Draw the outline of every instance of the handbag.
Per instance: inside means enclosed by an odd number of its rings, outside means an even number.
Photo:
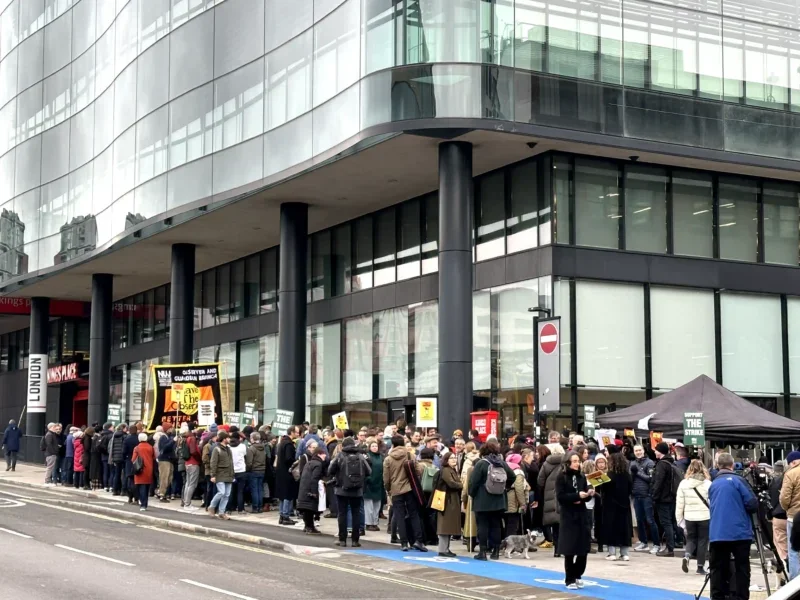
[[[430,507],[437,511],[442,512],[445,510],[446,496],[446,492],[442,490],[435,490],[432,496]]]
[[[142,457],[137,455],[137,456],[133,461],[132,465],[134,474],[137,475],[141,474],[144,469],[144,463]]]

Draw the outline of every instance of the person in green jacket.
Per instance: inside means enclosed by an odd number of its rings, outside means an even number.
[[[366,478],[363,497],[364,499],[365,521],[367,531],[379,531],[379,516],[382,503],[383,493],[383,458],[380,452],[379,442],[373,440],[369,443],[367,456],[372,468],[370,475]]]
[[[491,551],[490,559],[499,560],[499,552],[502,522],[504,514],[507,509],[507,497],[506,492],[513,487],[515,480],[515,474],[503,460],[497,441],[489,440],[480,448],[480,459],[475,464],[469,479],[469,495],[472,499],[472,508],[475,514],[478,531],[479,553],[473,557],[477,560],[487,560],[487,549]],[[504,470],[506,478],[502,489],[494,489],[501,487],[490,483],[486,484],[490,474],[490,470]]]
[[[229,445],[230,441],[229,434],[222,430],[217,437],[218,443],[212,453],[210,465],[211,469],[211,475],[210,482],[216,486],[217,491],[211,502],[208,511],[211,515],[215,516],[215,509],[219,509],[216,516],[224,520],[230,519],[225,511],[231,493],[232,483],[235,477],[233,463],[233,457]]]

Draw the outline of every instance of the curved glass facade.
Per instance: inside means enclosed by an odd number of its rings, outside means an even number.
[[[142,221],[187,204],[271,176],[331,150],[372,125],[422,118],[482,118],[514,121],[791,159],[800,159],[800,12],[796,2],[721,0],[545,0],[0,0],[0,275],[6,279],[62,264],[99,248]]]

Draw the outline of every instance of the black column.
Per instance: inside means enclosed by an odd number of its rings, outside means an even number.
[[[193,362],[194,296],[195,266],[195,246],[191,244],[174,244],[172,248],[170,312],[169,359],[171,364],[188,364]]]
[[[112,296],[113,276],[109,274],[93,274],[92,279],[92,288],[90,334],[89,392],[87,424],[99,423],[102,425],[106,420],[110,393],[110,361],[112,334]]]
[[[278,408],[293,411],[295,424],[305,421],[305,379],[306,375],[305,354],[306,326],[306,290],[308,215],[308,205],[300,203],[287,203],[281,205],[280,221],[279,302],[279,343]]]
[[[472,337],[472,294],[473,284],[472,239],[473,189],[472,174],[472,145],[464,142],[447,142],[439,144],[439,391],[438,423],[443,435],[451,435],[454,429],[467,430],[473,405]]]
[[[47,387],[46,379],[49,327],[49,298],[35,297],[31,299],[29,369],[28,388],[25,401],[31,396],[42,399],[38,409],[42,412],[38,412],[36,407],[32,413],[30,405],[26,409],[25,435],[40,436],[46,434],[46,409]],[[33,355],[44,355],[44,358],[38,357],[34,358]]]

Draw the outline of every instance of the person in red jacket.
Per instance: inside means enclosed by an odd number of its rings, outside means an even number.
[[[73,484],[76,489],[79,489],[85,485],[85,467],[83,463],[84,446],[83,441],[84,432],[79,430],[71,435],[73,435],[73,447],[74,451],[73,458],[73,469],[74,471]]]
[[[134,450],[130,462],[135,463],[140,458],[143,464],[143,468],[138,474],[134,472],[134,482],[137,487],[141,513],[147,510],[150,488],[154,482],[154,471],[156,459],[154,448],[147,442],[147,433],[140,433],[138,436],[139,443]]]
[[[182,425],[181,432],[184,442],[180,447],[179,452],[182,452],[185,464],[185,482],[182,499],[182,507],[188,511],[196,511],[197,507],[192,506],[191,501],[198,484],[200,471],[201,453],[194,433],[190,431]]]

